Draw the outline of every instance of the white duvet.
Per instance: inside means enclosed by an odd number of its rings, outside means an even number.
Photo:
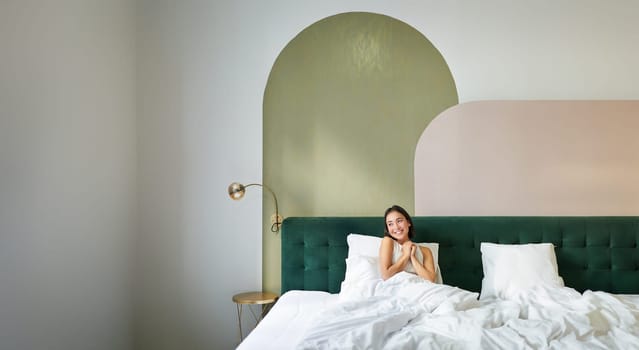
[[[509,300],[477,301],[477,294],[450,286],[431,283],[409,273],[400,273],[385,281],[371,281],[343,289],[339,302],[333,304],[315,316],[296,347],[300,349],[639,349],[639,304],[608,293],[587,291],[581,294],[570,288],[538,288],[520,293]]]

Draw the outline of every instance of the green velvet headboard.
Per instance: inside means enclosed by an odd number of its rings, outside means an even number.
[[[624,216],[620,217],[413,217],[415,232],[415,242],[439,242],[439,263],[444,283],[477,292],[481,290],[482,271],[480,242],[505,243],[509,244],[549,242],[554,244],[560,272],[567,286],[583,291],[587,289],[619,293],[639,294],[639,217]],[[293,289],[338,292],[345,273],[345,261],[348,251],[346,238],[349,233],[367,234],[382,237],[385,220],[381,217],[291,217],[284,220],[281,231],[282,255],[282,293]]]

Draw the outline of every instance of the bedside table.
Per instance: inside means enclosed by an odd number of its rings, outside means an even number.
[[[277,294],[266,292],[247,292],[234,295],[232,299],[236,305],[238,316],[238,323],[240,335],[240,343],[243,339],[242,324],[242,317],[243,305],[247,305],[256,322],[256,326],[268,312],[277,300],[279,296]],[[259,317],[249,305],[261,305],[261,310]]]

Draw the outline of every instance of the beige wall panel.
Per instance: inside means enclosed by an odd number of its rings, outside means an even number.
[[[639,215],[639,101],[482,101],[462,104],[451,108],[440,115],[427,127],[417,145],[415,164],[415,215]]]

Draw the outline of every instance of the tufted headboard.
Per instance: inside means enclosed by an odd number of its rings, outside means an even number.
[[[549,242],[555,245],[559,271],[567,286],[583,291],[587,289],[619,293],[639,294],[639,216],[617,217],[413,217],[415,233],[414,242],[439,242],[439,263],[444,283],[477,292],[481,290],[482,271],[480,242],[505,243],[509,244]],[[383,217],[291,217],[284,220],[281,231],[282,257],[282,293],[293,289],[338,292],[345,273],[345,261],[348,251],[346,238],[349,233],[357,233],[382,237],[384,225]]]

